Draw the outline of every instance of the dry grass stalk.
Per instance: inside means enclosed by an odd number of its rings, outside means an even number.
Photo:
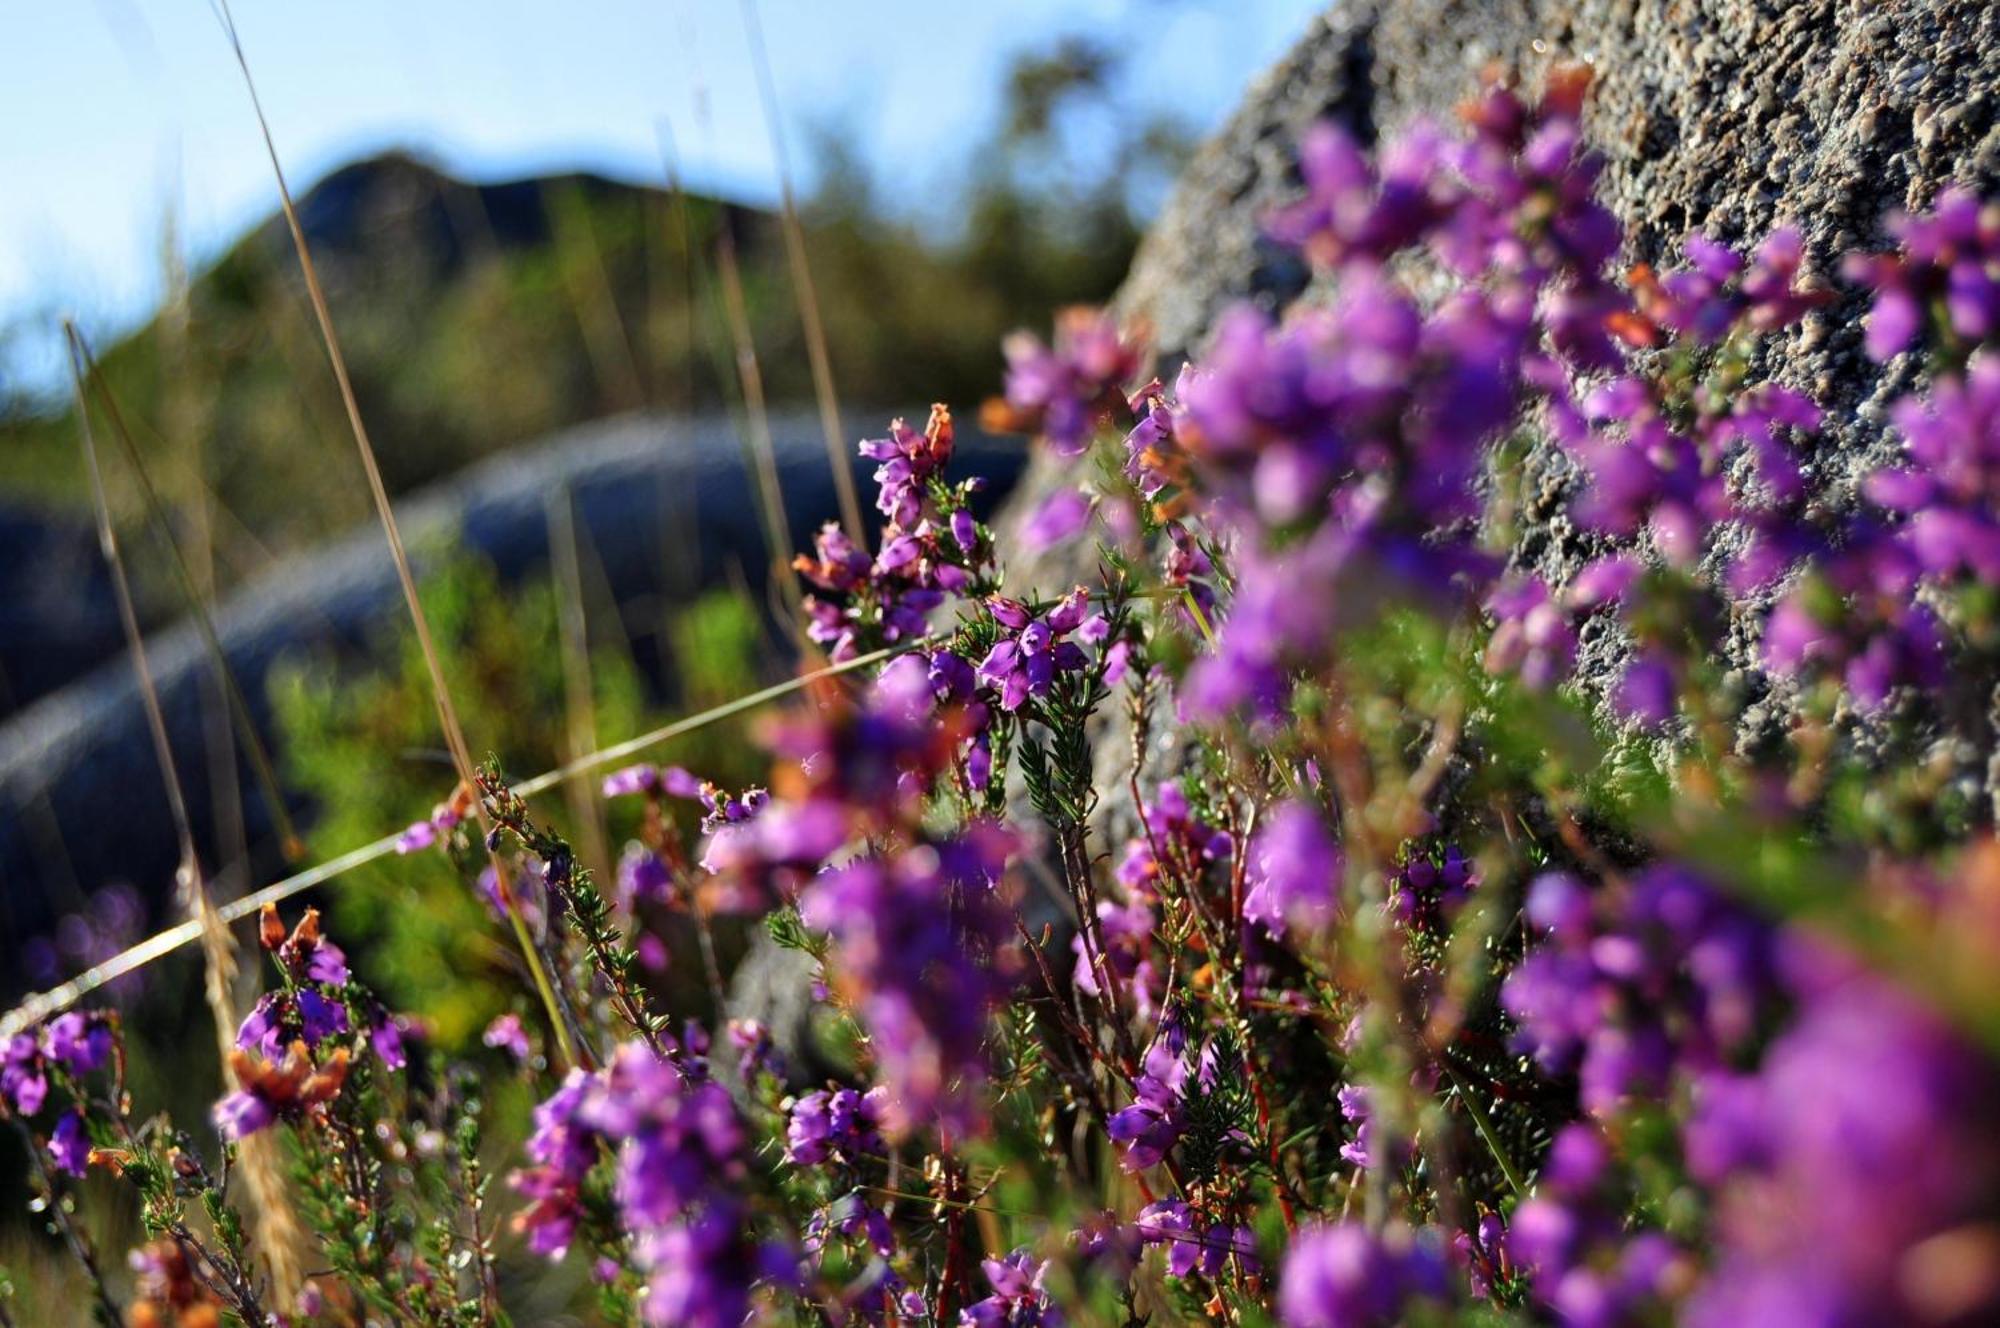
[[[513,786],[520,797],[531,798],[583,773],[631,759],[651,748],[836,677],[878,664],[895,654],[930,646],[928,637],[893,649],[881,649],[812,671],[577,758]],[[70,1007],[90,993],[199,938],[199,927],[192,921],[161,931],[51,990],[31,996],[0,1018],[0,1041]],[[266,903],[277,904],[395,852],[401,829],[255,891],[216,910],[227,924],[259,912]]]
[[[179,841],[178,890],[202,943],[204,959],[204,995],[213,1020],[220,1059],[226,1064],[239,1025],[232,995],[236,961],[233,939],[210,898],[202,875],[187,805],[136,615],[97,452],[86,386],[87,349],[74,325],[65,324],[81,439],[95,509],[100,546],[111,573],[117,606]],[[238,1158],[256,1203],[259,1242],[281,1303],[292,1304],[302,1284],[302,1230],[290,1205],[278,1156],[266,1140],[266,1146],[243,1149]]]
[[[364,422],[319,278],[227,0],[218,0],[217,13],[242,74],[278,187],[282,212],[293,241],[310,302],[339,389],[347,419],[392,556],[428,672],[443,734],[462,788],[477,788],[472,758],[451,695],[375,453]],[[497,894],[501,899],[566,1063],[583,1063],[590,1055],[554,985],[512,892],[509,873],[490,849]],[[491,828],[482,803],[473,800],[483,838]]]
[[[836,487],[844,528],[857,546],[866,547],[861,510],[844,437],[826,339],[796,199],[778,95],[755,0],[742,0],[742,11],[779,175],[783,231],[789,266],[798,303],[826,448]]]
[[[573,495],[566,486],[548,496],[547,505],[550,548],[560,632],[559,652],[563,671],[565,707],[565,755],[570,760],[596,749],[597,743],[594,696],[579,545],[580,537],[575,517]],[[565,793],[585,863],[600,880],[610,880],[611,865],[597,790],[585,773],[565,781]]]
[[[755,462],[773,575],[794,618],[800,613],[801,592],[793,561],[795,551],[790,536],[759,362],[751,333],[733,235],[725,224],[717,238],[717,261],[725,309],[736,354],[736,365],[747,412],[749,437]]]
[[[73,347],[81,359],[86,383],[95,387],[95,394],[138,484],[152,521],[170,553],[170,561],[256,775],[288,861],[297,861],[306,849],[290,817],[273,764],[224,652],[209,606],[196,575],[176,537],[163,500],[153,482],[122,411],[86,341],[72,328]],[[218,787],[214,796],[222,798],[229,792]]]

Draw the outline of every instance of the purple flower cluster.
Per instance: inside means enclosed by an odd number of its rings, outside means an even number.
[[[287,935],[273,905],[266,905],[259,924],[262,945],[278,962],[283,985],[261,997],[238,1028],[230,1064],[241,1086],[214,1105],[213,1120],[225,1138],[239,1139],[333,1099],[346,1078],[357,1011],[370,1049],[386,1070],[400,1070],[408,1063],[402,1025],[353,978],[342,949],[322,933],[316,909],[309,909]]]
[[[1057,317],[1052,348],[1025,331],[1009,337],[1003,347],[1008,363],[1005,403],[989,403],[984,422],[997,431],[1039,434],[1055,454],[1069,458],[1083,453],[1106,421],[1130,408],[1122,388],[1136,376],[1141,361],[1137,347],[1121,335],[1113,317],[1097,310],[1079,307],[1062,311]]]
[[[1519,1027],[1519,1045],[1548,1073],[1577,1072],[1583,1105],[1593,1113],[1612,1113],[1632,1099],[1657,1100],[1670,1087],[1674,1073],[1707,1073],[1750,1047],[1776,1006],[1772,933],[1767,925],[1727,902],[1698,877],[1674,865],[1651,867],[1618,888],[1593,891],[1576,877],[1556,872],[1538,878],[1530,889],[1525,916],[1542,939],[1507,977],[1501,1003]]]
[[[1384,1328],[1407,1321],[1415,1305],[1425,1301],[1442,1302],[1448,1295],[1448,1274],[1442,1243],[1432,1231],[1393,1225],[1378,1233],[1357,1222],[1341,1222],[1304,1229],[1293,1239],[1283,1264],[1278,1295],[1279,1318],[1286,1328]]]
[[[961,1136],[978,1128],[980,1089],[986,1077],[983,1048],[989,1016],[1011,985],[1005,949],[1007,934],[994,888],[1017,844],[1013,833],[994,823],[975,823],[954,837],[910,844],[890,856],[869,856],[827,871],[813,881],[799,902],[802,921],[835,940],[837,986],[867,1031],[878,1074],[887,1092],[880,1105],[881,1122],[895,1134],[935,1123]]]
[[[1142,1170],[1159,1165],[1178,1141],[1186,1126],[1184,1111],[1190,1073],[1213,1082],[1214,1062],[1206,1047],[1196,1058],[1196,1065],[1190,1068],[1186,1030],[1179,1019],[1169,1016],[1145,1053],[1140,1073],[1133,1086],[1135,1102],[1110,1116],[1106,1126],[1109,1137],[1124,1148],[1121,1164],[1129,1170]]]
[[[721,1086],[700,1075],[698,1061],[675,1062],[634,1041],[621,1046],[609,1064],[595,1074],[574,1069],[556,1093],[537,1107],[527,1154],[531,1164],[512,1176],[513,1187],[532,1201],[517,1221],[535,1251],[558,1259],[567,1251],[586,1212],[584,1190],[590,1174],[607,1152],[616,1156],[613,1198],[620,1232],[630,1241],[633,1261],[648,1277],[641,1313],[648,1324],[738,1328],[751,1314],[753,1289],[761,1282],[790,1285],[797,1276],[791,1252],[758,1238],[743,1192],[749,1142],[735,1105]]]
[[[1236,848],[1229,833],[1209,825],[1195,812],[1180,782],[1166,781],[1140,807],[1142,832],[1128,841],[1114,877],[1123,893],[1123,900],[1101,898],[1096,905],[1097,937],[1103,948],[1100,956],[1081,934],[1072,938],[1073,980],[1079,989],[1092,996],[1104,995],[1097,970],[1100,958],[1117,995],[1131,999],[1135,1016],[1145,1021],[1156,1018],[1165,975],[1158,961],[1153,935],[1158,919],[1163,883],[1180,890],[1201,889],[1210,868],[1229,864]]]
[[[14,1034],[0,1051],[0,1116],[13,1115],[24,1120],[39,1115],[49,1103],[52,1077],[68,1085],[74,1100],[60,1112],[43,1147],[56,1170],[78,1178],[86,1173],[92,1145],[78,1081],[106,1066],[119,1052],[116,1032],[108,1014],[68,1011],[39,1028]]]
[[[1466,1272],[1469,1290],[1475,1298],[1494,1299],[1517,1274],[1508,1227],[1504,1219],[1496,1213],[1484,1212],[1469,1231],[1461,1231],[1453,1238],[1453,1253]]]
[[[1993,1066],[1932,1012],[1885,982],[1824,954],[1802,952],[1789,966],[1802,1013],[1770,1049],[1755,1075],[1714,1075],[1698,1083],[1684,1137],[1689,1171],[1718,1192],[1719,1250],[1706,1280],[1686,1308],[1685,1321],[1703,1328],[1742,1323],[1972,1323],[2000,1315],[2000,1283],[1992,1268],[1991,1201],[2000,1178],[2000,1146],[1989,1125],[1999,1085]]]
[[[1142,1208],[1130,1229],[1141,1249],[1156,1246],[1164,1248],[1167,1275],[1181,1280],[1199,1275],[1215,1282],[1234,1260],[1243,1272],[1253,1275],[1261,1270],[1254,1233],[1240,1222],[1204,1218],[1185,1200],[1174,1198],[1155,1201]]]
[[[14,1034],[0,1053],[0,1106],[24,1118],[38,1114],[47,1100],[51,1069],[80,1077],[101,1068],[113,1054],[117,1042],[107,1015],[67,1012],[38,1029]]]
[[[1293,934],[1312,935],[1327,926],[1339,912],[1344,861],[1342,853],[1321,813],[1303,801],[1289,800],[1272,808],[1250,842],[1243,916],[1275,935]]]
[[[1103,618],[1089,616],[1088,589],[1079,585],[1047,611],[1038,615],[1023,603],[997,595],[988,598],[986,609],[1003,634],[976,668],[976,680],[997,692],[1001,709],[1014,712],[1032,698],[1047,695],[1058,674],[1086,669],[1089,660],[1080,646],[1066,638],[1074,631],[1090,642],[1092,624],[1105,625]],[[1097,631],[1096,640],[1103,640],[1103,631]]]
[[[879,1086],[864,1092],[849,1088],[816,1091],[799,1098],[790,1107],[786,1133],[786,1160],[794,1165],[816,1167],[832,1164],[853,1168],[866,1156],[879,1156],[887,1149],[880,1134],[887,1092]]]
[[[963,1310],[961,1323],[976,1328],[1062,1328],[1065,1318],[1043,1289],[1046,1261],[1036,1260],[1028,1250],[1017,1250],[1001,1259],[987,1259],[982,1262],[982,1270],[992,1289],[993,1293]]]
[[[1614,1328],[1658,1322],[1659,1311],[1685,1289],[1693,1270],[1688,1257],[1658,1231],[1628,1232],[1625,1219],[1631,1196],[1620,1188],[1607,1141],[1593,1126],[1577,1122],[1559,1133],[1543,1166],[1535,1195],[1517,1208],[1506,1238],[1509,1258],[1527,1269],[1536,1299],[1551,1309],[1561,1322],[1584,1328]]]
[[[1476,867],[1454,843],[1433,854],[1408,845],[1402,862],[1389,874],[1389,905],[1403,925],[1424,930],[1440,931],[1480,883]]]
[[[1875,292],[1874,305],[1866,321],[1868,354],[1883,362],[1910,348],[1929,327],[1946,344],[1970,345],[2000,337],[2000,204],[1984,203],[1969,189],[1953,186],[1940,192],[1930,215],[1892,217],[1888,228],[1901,243],[1901,252],[1893,255],[1856,255],[1847,260],[1846,275]]]
[[[979,482],[974,480],[947,491],[941,479],[954,448],[954,427],[949,410],[935,405],[922,433],[898,419],[892,422],[890,437],[860,443],[861,454],[879,462],[877,507],[887,518],[874,556],[858,546],[842,527],[829,522],[816,537],[814,554],[795,559],[795,569],[829,599],[811,594],[804,599],[808,636],[827,647],[834,662],[850,659],[871,648],[915,639],[927,632],[928,616],[951,596],[969,593],[983,576],[992,552],[966,504]],[[949,500],[941,506],[936,497],[941,492]]]

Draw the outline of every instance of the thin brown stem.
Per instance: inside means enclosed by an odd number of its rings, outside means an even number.
[[[459,721],[377,458],[368,434],[312,255],[227,0],[217,0],[219,17],[243,77],[280,194],[281,207],[370,490],[392,557],[429,676],[442,730],[461,786],[476,788],[474,767],[462,726]],[[497,854],[489,853],[495,873],[496,892],[510,921],[566,1061],[575,1064],[589,1052],[576,1044],[563,1018],[550,976],[534,943]],[[483,811],[477,808],[482,834],[489,828]]]
[[[157,532],[167,548],[186,602],[223,689],[229,709],[279,833],[281,847],[288,861],[297,860],[306,850],[289,815],[272,760],[256,728],[247,703],[227,659],[204,594],[174,533],[163,503],[116,398],[95,359],[88,342],[73,325],[65,325],[74,355],[80,357],[84,381],[92,386],[140,488]],[[79,399],[79,418],[86,414],[86,404]],[[215,797],[225,797],[224,790],[216,789]],[[82,425],[88,433],[87,418]]]
[[[779,175],[783,234],[804,333],[819,415],[844,527],[857,546],[866,544],[861,509],[844,440],[829,354],[814,281],[808,259],[804,230],[795,196],[778,94],[755,0],[743,0],[741,6]]]

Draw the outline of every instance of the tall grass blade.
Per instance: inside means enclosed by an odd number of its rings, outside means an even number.
[[[470,752],[454,705],[377,459],[366,429],[325,296],[227,0],[217,0],[217,13],[240,69],[279,190],[282,211],[296,251],[307,292],[341,396],[349,424],[391,553],[429,675],[440,723],[460,784],[468,790],[478,787]],[[495,889],[508,916],[566,1062],[576,1064],[589,1053],[571,1022],[513,895],[509,875],[494,852]],[[491,829],[483,804],[475,797],[474,806],[483,836]]]
[[[154,484],[117,401],[86,340],[72,328],[75,348],[81,357],[86,383],[93,388],[138,484],[154,526],[171,554],[170,563],[223,691],[271,815],[287,861],[296,861],[306,852],[304,844],[291,819],[273,763],[257,729],[216,630],[207,600],[175,535],[163,500]],[[217,789],[214,796],[225,796],[228,791]]]
[[[879,650],[803,674],[574,759],[512,786],[523,799],[535,796],[579,775],[630,759],[647,750],[831,679],[881,662],[897,654],[930,647],[929,637]],[[68,1008],[92,992],[163,957],[197,938],[200,929],[191,921],[161,931],[58,986],[28,997],[0,1019],[0,1041]],[[393,853],[402,834],[401,828],[329,860],[260,889],[217,909],[222,921],[231,923],[260,911],[266,903],[277,904]]]
[[[220,1061],[226,1065],[238,1024],[231,990],[237,969],[234,941],[209,896],[202,874],[184,793],[135,611],[98,456],[86,387],[87,352],[82,336],[72,324],[65,323],[81,441],[93,499],[101,549],[110,569],[120,622],[131,657],[179,841],[178,890],[202,943],[204,962],[204,996],[214,1023]],[[242,1150],[238,1157],[256,1201],[261,1246],[282,1303],[291,1304],[302,1285],[301,1229],[291,1208],[273,1142],[267,1139],[256,1147]]]
[[[565,750],[568,760],[594,750],[597,744],[594,697],[578,533],[572,492],[565,486],[549,494],[547,502],[549,541],[559,628],[559,654],[563,672],[565,713]],[[610,880],[611,865],[597,792],[585,775],[565,782],[565,794],[585,861],[599,880]]]
[[[821,424],[845,530],[858,547],[866,547],[861,510],[844,437],[828,349],[796,199],[779,98],[755,0],[742,0],[741,7],[779,176],[783,233],[791,275],[802,322]]]
[[[773,575],[794,620],[799,616],[802,596],[793,562],[794,555],[785,508],[759,362],[752,338],[733,235],[725,224],[718,233],[716,254],[725,310],[736,354],[736,365],[747,412],[749,436],[755,460]]]

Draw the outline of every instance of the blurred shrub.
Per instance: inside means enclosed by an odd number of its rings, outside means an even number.
[[[423,817],[450,794],[454,782],[438,731],[427,670],[408,623],[399,616],[380,642],[384,668],[346,672],[324,659],[288,663],[274,671],[271,692],[289,780],[313,801],[314,841],[336,852]],[[526,778],[582,754],[569,750],[556,592],[546,579],[507,592],[486,562],[462,552],[441,565],[421,592],[476,759],[490,753],[513,778]],[[498,942],[480,900],[456,879],[445,858],[431,853],[383,859],[344,877],[325,902],[338,932],[354,941],[365,971],[399,1007],[425,1012],[443,1046],[458,1045],[504,1008],[515,956]],[[753,610],[733,594],[719,593],[674,610],[668,630],[679,703],[692,710],[735,696],[758,671],[762,629]],[[623,643],[595,643],[590,659],[595,730],[606,744],[661,722]],[[674,749],[673,756],[720,778],[746,779],[757,769],[739,720],[699,730]],[[550,819],[587,844],[559,792],[546,797]],[[589,805],[598,806],[591,776]]]

